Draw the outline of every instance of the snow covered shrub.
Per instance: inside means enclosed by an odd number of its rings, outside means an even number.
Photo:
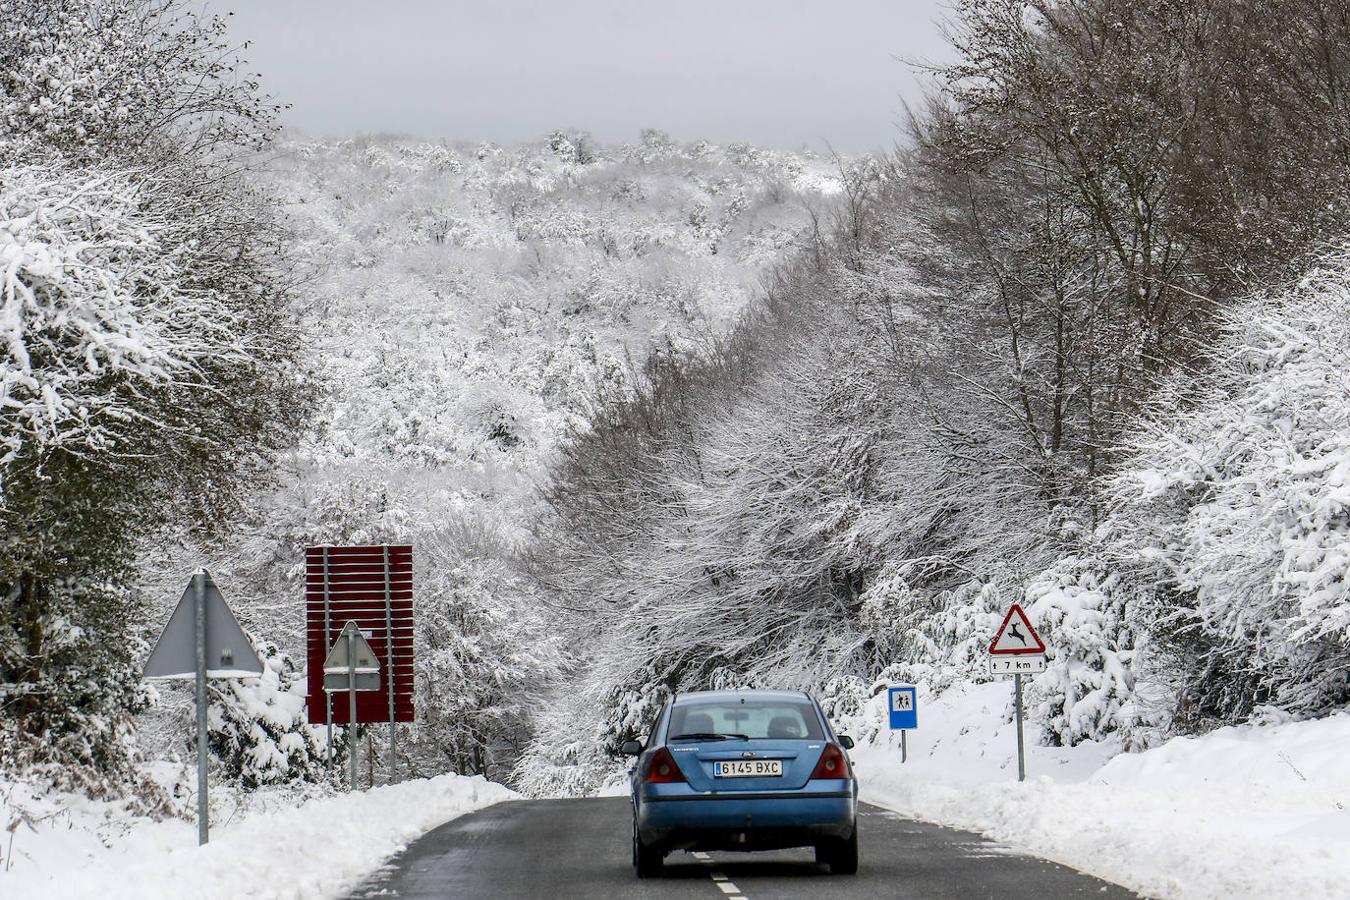
[[[0,697],[0,778],[22,776],[33,782],[44,779],[55,789],[81,791],[95,797],[125,796],[142,812],[159,813],[168,811],[168,797],[139,771],[131,716],[148,706],[152,696],[134,662],[144,648],[138,641],[108,642],[101,636],[124,622],[133,610],[126,592],[110,584],[66,581],[53,586],[51,601],[40,622],[42,665],[35,666],[19,631],[4,616],[0,616],[0,676]],[[12,604],[14,595],[0,599]]]
[[[305,713],[305,683],[292,658],[270,642],[253,642],[265,669],[259,678],[228,679],[211,682],[213,697],[208,714],[208,738],[212,754],[219,760],[224,775],[240,784],[244,790],[253,790],[263,785],[299,781],[321,782],[325,777],[326,749],[324,728],[308,725]]]
[[[934,612],[935,600],[925,592],[916,590],[911,586],[913,565],[908,561],[901,566],[888,568],[874,578],[859,598],[859,623],[864,632],[872,639],[880,655],[887,659],[912,659],[925,650],[930,639],[923,628],[917,627]]]
[[[619,753],[622,743],[629,740],[645,741],[672,691],[657,672],[657,664],[647,664],[627,675],[623,684],[613,686],[594,676],[584,679],[580,686],[565,685],[545,702],[536,719],[535,734],[516,765],[512,780],[528,795],[537,797],[582,796],[595,793],[607,782],[622,776],[628,761]]]
[[[628,683],[611,688],[605,695],[600,707],[602,713],[603,729],[599,742],[602,749],[613,759],[619,759],[621,745],[628,740],[644,740],[650,733],[666,701],[672,694],[672,690],[663,684],[653,667],[645,667],[644,671],[629,678]],[[734,689],[730,683],[713,683],[708,689]]]
[[[1350,251],[1332,254],[1289,290],[1251,299],[1224,312],[1212,371],[1173,385],[1155,404],[1155,411],[1133,442],[1133,459],[1112,485],[1117,508],[1112,524],[1126,535],[1123,552],[1149,578],[1155,598],[1150,627],[1168,640],[1185,672],[1179,715],[1196,723],[1245,717],[1261,704],[1274,704],[1295,712],[1316,713],[1350,701]]]
[[[986,649],[1005,606],[999,586],[973,579],[946,590],[918,592],[904,585],[907,579],[920,580],[923,572],[934,560],[910,560],[880,578],[864,593],[862,619],[868,629],[881,634],[877,644],[888,649],[883,666],[872,673],[876,681],[925,684],[938,693],[959,682],[987,677]],[[898,605],[888,604],[887,598],[902,600]]]
[[[235,79],[236,69],[223,51],[229,46],[224,19],[192,11],[187,3],[161,0],[0,0],[0,20],[7,24],[0,36],[0,132],[60,149],[66,156],[87,161],[102,157],[110,148],[152,150],[157,138],[201,128],[204,142],[256,147],[264,144],[271,134],[267,124],[277,108],[259,94],[254,78]]]
[[[588,796],[597,793],[607,781],[622,776],[624,765],[606,748],[599,738],[601,712],[599,702],[588,705],[589,715],[578,715],[579,705],[569,701],[577,698],[554,694],[542,705],[534,721],[534,736],[516,762],[510,783],[528,796],[540,798]]]
[[[493,546],[493,536],[483,527],[455,521],[426,538],[419,547],[420,587],[417,644],[417,703],[420,725],[410,751],[431,770],[503,777],[514,762],[533,710],[532,699],[556,667],[557,647],[519,578],[505,561],[506,553]]]
[[[1034,718],[1041,720],[1045,741],[1053,746],[1071,746],[1085,740],[1097,740],[1135,725],[1136,708],[1133,702],[1134,679],[1130,667],[1137,639],[1129,623],[1128,591],[1117,574],[1102,574],[1102,566],[1089,559],[1069,556],[1035,579],[1026,588],[1024,606],[1047,645],[1050,660],[1046,672],[1033,679],[1030,695]]]
[[[879,689],[880,685],[857,676],[850,675],[832,679],[823,686],[816,695],[827,718],[837,726],[846,721],[853,721],[861,714],[868,699]]]

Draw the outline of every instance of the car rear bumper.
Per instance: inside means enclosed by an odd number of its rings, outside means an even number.
[[[777,849],[815,844],[823,840],[848,838],[853,832],[856,820],[856,800],[851,789],[787,795],[767,793],[731,795],[690,794],[644,798],[637,808],[637,827],[643,843],[668,851],[676,849]]]

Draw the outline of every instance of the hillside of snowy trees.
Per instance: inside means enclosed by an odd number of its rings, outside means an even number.
[[[901,151],[849,176],[829,230],[791,260],[711,354],[659,360],[626,402],[609,406],[564,447],[554,469],[536,557],[572,626],[573,665],[518,772],[528,790],[558,795],[597,788],[619,743],[643,735],[669,691],[740,685],[796,687],[818,692],[836,718],[850,715],[887,683],[911,681],[934,691],[987,680],[984,651],[1009,602],[1022,601],[1050,645],[1050,669],[1030,683],[1032,733],[1051,746],[1110,739],[1129,749],[1258,717],[1320,716],[1350,703],[1350,495],[1347,490],[1348,228],[1350,17],[1338,3],[964,0],[949,29],[957,60],[936,70],[928,103],[913,110]]]
[[[482,771],[504,778],[531,732],[530,701],[567,663],[549,595],[525,560],[553,449],[613,399],[626,396],[654,360],[706,354],[842,184],[835,159],[738,145],[682,144],[653,129],[630,145],[601,147],[582,131],[559,131],[527,145],[445,144],[378,136],[326,143],[281,133],[277,113],[228,43],[223,20],[198,16],[187,4],[129,0],[53,4],[4,0],[4,21],[25,23],[0,35],[3,110],[0,249],[4,283],[0,466],[0,598],[1,767],[50,771],[60,783],[141,795],[152,808],[170,802],[138,773],[153,759],[191,759],[191,691],[168,683],[149,690],[139,669],[194,568],[208,566],[267,664],[263,679],[212,682],[211,744],[218,778],[241,787],[324,779],[325,734],[303,723],[303,548],[317,543],[408,542],[417,549],[417,723],[402,737],[403,775]]]
[[[988,679],[983,652],[1009,601],[1022,601],[1050,646],[1050,669],[1029,684],[1034,739],[1053,747],[1107,739],[1128,750],[1238,722],[1323,716],[1350,703],[1350,9],[1333,0],[955,0],[949,36],[955,50],[887,156],[852,159],[674,139],[655,129],[615,146],[566,128],[519,146],[372,136],[322,142],[290,133],[216,20],[173,0],[0,0],[0,526],[0,775],[131,799],[144,811],[185,808],[161,765],[190,758],[191,692],[139,678],[145,656],[194,569],[209,567],[267,665],[263,678],[212,682],[213,779],[232,790],[330,781],[324,732],[303,723],[303,548],[322,543],[411,543],[416,550],[416,721],[400,733],[403,775],[484,774],[540,796],[595,792],[617,767],[619,744],[644,734],[669,691],[732,686],[808,688],[839,718],[857,713],[883,683],[904,679],[934,693]]]
[[[840,188],[835,161],[741,146],[683,145],[653,130],[631,145],[599,148],[584,134],[559,132],[526,146],[453,145],[370,137],[326,144],[289,136],[278,141],[254,178],[277,200],[291,230],[301,362],[317,394],[297,416],[309,425],[276,468],[277,482],[219,541],[183,542],[170,533],[144,556],[142,585],[160,605],[148,628],[166,617],[181,573],[203,563],[222,581],[249,629],[293,653],[303,645],[302,549],[318,543],[411,543],[417,560],[417,724],[402,741],[410,773],[458,771],[506,776],[530,728],[531,701],[564,662],[550,594],[530,572],[526,558],[553,449],[612,399],[624,397],[652,359],[703,354],[754,295],[762,275],[793,246],[812,211]],[[176,731],[172,715],[155,726]]]

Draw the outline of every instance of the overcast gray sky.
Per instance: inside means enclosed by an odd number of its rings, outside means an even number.
[[[230,19],[233,39],[253,41],[246,55],[276,99],[293,105],[285,122],[318,137],[387,131],[426,137],[506,142],[536,138],[556,128],[584,128],[604,142],[634,141],[643,127],[661,128],[680,140],[746,141],[783,148],[829,144],[846,153],[889,147],[896,137],[902,99],[916,96],[916,73],[898,58],[941,58],[944,50],[936,22],[944,0],[572,0],[209,0],[210,12],[235,12]]]

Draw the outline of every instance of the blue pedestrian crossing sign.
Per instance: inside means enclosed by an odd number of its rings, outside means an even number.
[[[891,730],[900,730],[917,729],[917,711],[916,688],[912,686],[893,686],[888,689],[888,703],[890,726]]]

